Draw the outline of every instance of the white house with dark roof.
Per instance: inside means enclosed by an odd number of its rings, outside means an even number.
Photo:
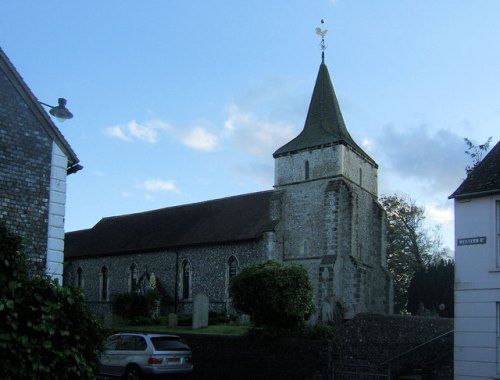
[[[500,141],[471,172],[450,198],[454,199],[455,219],[455,307],[454,369],[455,379],[486,379],[500,378]]]
[[[32,274],[47,273],[62,282],[64,255],[64,225],[66,194],[66,176],[81,169],[78,158],[68,143],[30,90],[4,52],[0,48],[0,221],[12,232],[21,236],[26,254],[31,264]]]
[[[303,131],[294,139],[275,151],[275,184],[273,190],[103,219],[90,229],[66,233],[65,281],[69,284],[83,288],[89,302],[101,314],[108,312],[114,294],[138,290],[153,272],[167,306],[177,312],[190,312],[193,298],[198,292],[208,295],[211,311],[230,312],[229,281],[241,268],[255,262],[270,259],[302,265],[307,270],[314,289],[314,300],[317,310],[312,322],[327,322],[337,317],[351,318],[359,312],[392,313],[392,281],[386,267],[384,211],[378,202],[377,185],[377,164],[354,141],[346,128],[326,65],[323,60],[320,65]]]

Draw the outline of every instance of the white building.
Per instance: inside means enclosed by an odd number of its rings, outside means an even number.
[[[454,199],[455,215],[455,253],[456,257],[455,278],[455,312],[454,367],[455,379],[465,379],[500,378],[500,141],[473,170],[450,197]]]

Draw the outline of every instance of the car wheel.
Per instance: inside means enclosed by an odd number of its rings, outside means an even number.
[[[131,367],[127,368],[125,375],[125,380],[139,380],[142,378],[142,374],[140,368],[136,366],[129,366]]]

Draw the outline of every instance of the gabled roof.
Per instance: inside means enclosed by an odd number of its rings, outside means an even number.
[[[52,121],[48,115],[15,68],[1,48],[0,49],[0,71],[4,72],[4,73],[22,98],[27,106],[38,120],[45,131],[49,136],[59,147],[61,149],[68,159],[68,174],[74,173],[82,168],[79,164],[79,160],[75,153],[62,134]]]
[[[469,173],[467,177],[452,195],[449,196],[450,199],[455,198],[469,198],[492,195],[495,194],[500,194],[500,140],[475,168]]]
[[[103,218],[93,228],[89,229],[66,233],[65,242],[65,258],[133,253],[138,252],[151,252],[180,247],[226,243],[255,239],[261,237],[264,232],[273,229],[269,212],[271,197],[275,191],[265,191],[191,204],[165,208],[144,212],[119,216]]]
[[[377,166],[375,162],[356,144],[350,135],[345,125],[338,101],[334,90],[326,64],[323,61],[320,66],[310,103],[308,112],[303,130],[298,136],[274,152],[273,156],[276,157],[303,150],[310,149],[337,144],[347,145],[374,165]]]

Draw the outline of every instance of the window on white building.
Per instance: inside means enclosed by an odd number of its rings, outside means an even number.
[[[496,251],[497,263],[497,267],[500,267],[500,201],[497,201],[496,204]]]
[[[497,314],[496,319],[497,321],[496,326],[497,324],[496,341],[496,360],[497,374],[500,374],[500,301],[496,303]]]

